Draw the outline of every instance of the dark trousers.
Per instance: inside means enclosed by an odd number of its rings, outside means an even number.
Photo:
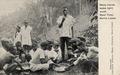
[[[60,37],[60,46],[62,53],[62,58],[64,61],[65,55],[65,43],[66,45],[68,50],[69,42],[70,38],[68,37]]]

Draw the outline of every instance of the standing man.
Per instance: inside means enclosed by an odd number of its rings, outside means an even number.
[[[58,18],[57,23],[60,25],[58,26],[60,31],[59,30],[60,34],[60,44],[62,45],[60,45],[62,52],[62,58],[64,61],[65,49],[65,43],[68,49],[68,47],[69,39],[72,38],[72,28],[75,22],[75,20],[72,16],[68,14],[68,8],[67,7],[63,7],[63,15],[62,15]]]
[[[14,45],[19,41],[20,43],[21,41],[21,29],[19,25],[18,27],[17,25],[15,34]]]
[[[24,49],[27,50],[28,50],[28,47],[32,45],[31,39],[31,35],[32,27],[28,25],[28,23],[25,19],[24,26],[21,27],[21,32],[22,38],[22,42],[21,42]]]

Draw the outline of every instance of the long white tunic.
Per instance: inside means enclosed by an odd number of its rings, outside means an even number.
[[[14,40],[14,44],[15,46],[16,42],[19,42],[17,41],[21,42],[21,32],[15,34],[17,34],[17,35]]]
[[[31,41],[31,37],[30,32],[31,34],[32,27],[28,26],[27,27],[26,29],[25,26],[22,26],[21,29],[22,41],[22,45],[32,45]]]

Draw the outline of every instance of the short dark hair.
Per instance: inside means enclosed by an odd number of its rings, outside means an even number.
[[[47,50],[51,50],[52,49],[52,45],[50,44],[47,45]]]
[[[41,47],[47,47],[48,43],[47,42],[43,42],[39,45],[41,45]]]
[[[19,41],[18,40],[15,44],[16,48],[18,46],[21,46],[21,42]]]
[[[67,11],[69,9],[67,7],[63,7],[63,11]]]

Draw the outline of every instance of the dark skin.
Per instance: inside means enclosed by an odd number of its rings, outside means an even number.
[[[5,49],[12,54],[14,55],[12,56],[11,57],[7,59],[6,64],[9,64],[6,71],[7,71],[7,75],[11,74],[9,73],[15,71],[17,66],[18,66],[22,69],[20,70],[23,70],[19,62],[15,60],[15,55],[14,57],[15,52],[14,54],[15,50],[11,42],[6,41],[4,44],[2,44]]]
[[[44,59],[46,58],[41,58],[40,60],[43,65],[45,63],[49,60]],[[46,50],[46,46],[41,46],[41,49]]]
[[[55,51],[58,52],[58,47],[60,46],[54,46]]]
[[[16,28],[15,37],[18,35],[16,33],[21,31],[20,27],[18,27]]]
[[[54,58],[49,59],[45,58],[41,58],[40,60],[42,64],[49,62],[48,61],[53,59]],[[40,47],[45,51],[47,48],[47,46],[43,46],[45,47]]]
[[[28,25],[28,23],[26,22],[24,24],[26,28]]]
[[[16,45],[17,49],[18,50],[23,53],[26,54],[23,49],[21,43],[19,43]]]
[[[25,54],[25,58],[28,59],[31,59],[31,56],[24,51],[20,42],[19,43],[18,42],[16,46],[18,51],[20,52],[19,55],[20,56],[23,54]],[[26,60],[28,61],[30,60]]]
[[[65,22],[65,18],[67,15],[67,10],[63,10],[64,19],[63,17],[62,20],[62,21],[60,25],[59,26],[60,29],[63,25],[64,20]]]
[[[33,51],[36,51],[37,50],[37,46],[33,46]]]

